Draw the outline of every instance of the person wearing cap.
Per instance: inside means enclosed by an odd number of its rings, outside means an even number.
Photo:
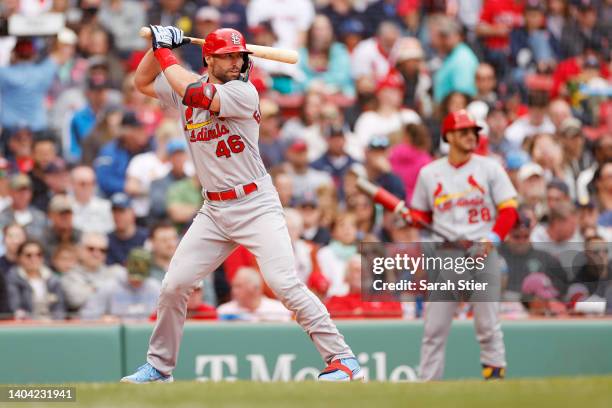
[[[576,252],[577,243],[581,243],[584,241],[578,228],[578,220],[574,204],[565,202],[558,205],[550,210],[547,218],[548,224],[539,223],[534,227],[530,238],[536,248],[547,252],[561,261],[568,277],[573,276],[572,267],[570,260],[573,257],[572,252]]]
[[[521,198],[523,203],[530,205],[534,207],[538,218],[542,217],[546,212],[546,206],[545,202],[546,198],[546,180],[544,176],[544,170],[538,163],[527,162],[520,167],[516,176],[517,182],[517,189]]]
[[[529,156],[526,152],[522,151],[511,151],[506,155],[505,162],[505,168],[512,183],[518,191],[519,182],[518,177],[519,170],[522,166],[529,162]]]
[[[336,1],[331,1],[324,7],[320,9],[320,13],[328,17],[331,23],[331,25],[337,38],[340,38],[344,32],[343,28],[349,26],[352,22],[357,21],[363,25],[359,19],[359,13],[355,10],[351,0],[334,0]],[[361,28],[362,32],[365,32],[365,28]]]
[[[217,8],[212,6],[203,6],[198,9],[195,15],[191,37],[206,38],[207,35],[220,27],[221,14]],[[202,72],[204,68],[202,62],[201,50],[196,47],[183,47],[181,50],[181,55],[185,61],[191,68],[194,72]]]
[[[335,186],[338,192],[339,199],[342,200],[344,196],[343,185],[343,180],[344,176],[351,166],[358,161],[345,151],[346,142],[345,133],[346,129],[344,127],[331,125],[323,130],[323,132],[326,138],[328,147],[326,152],[311,164],[311,168],[328,173],[332,177]]]
[[[58,69],[71,55],[58,49],[53,52],[46,58],[39,62],[37,60],[37,53],[33,39],[26,37],[20,37],[15,46],[11,65],[4,67],[0,67],[0,125],[6,133],[27,125],[34,132],[44,131],[48,126],[47,110],[45,104],[45,99],[52,85]]]
[[[138,320],[147,319],[156,309],[161,284],[157,280],[150,277],[151,254],[143,248],[136,247],[130,250],[126,260],[127,278],[116,281],[97,290],[87,301],[80,311],[81,318],[88,320],[100,319],[108,317],[121,319]]]
[[[25,126],[12,130],[3,130],[2,137],[4,140],[8,140],[6,154],[9,161],[11,170],[23,173],[27,173],[32,170],[34,163],[32,157],[32,149],[34,136],[31,129],[26,126]]]
[[[98,291],[105,287],[125,278],[126,271],[123,267],[113,266],[107,266],[105,262],[108,249],[108,239],[105,235],[94,232],[83,233],[77,248],[78,256],[78,261],[77,266],[61,276],[62,287],[66,296],[66,300],[68,307],[70,313],[77,313],[90,297],[91,297]]]
[[[360,114],[355,124],[355,128],[356,141],[361,147],[365,148],[374,136],[381,136],[390,137],[396,133],[401,132],[403,126],[412,123],[419,124],[423,121],[415,111],[402,107],[405,87],[402,76],[395,72],[388,75],[377,83],[376,92],[376,109],[371,111],[365,111]]]
[[[94,162],[94,167],[100,188],[103,194],[110,196],[115,193],[125,191],[125,185],[127,170],[130,162],[136,155],[150,151],[153,147],[154,141],[150,134],[147,133],[142,122],[140,121],[135,113],[130,111],[124,113],[121,123],[121,127],[120,136],[103,146]]]
[[[29,174],[33,187],[33,197],[32,204],[41,210],[46,212],[50,197],[50,188],[47,182],[47,170],[54,171],[62,165],[55,161],[60,160],[57,150],[58,148],[56,139],[51,135],[47,135],[36,138],[33,142],[32,149],[33,166]],[[57,164],[52,166],[52,163]]]
[[[114,226],[111,210],[111,205],[109,200],[96,196],[97,183],[95,173],[91,167],[83,165],[74,168],[71,172],[71,198],[73,213],[73,222],[74,226],[83,232],[94,232],[106,234],[112,231]]]
[[[405,199],[406,195],[406,190],[403,181],[392,171],[392,167],[389,158],[389,142],[387,138],[382,136],[377,136],[371,139],[366,150],[364,164],[368,179],[390,192],[400,199]]]
[[[152,181],[149,192],[150,204],[149,216],[152,222],[166,218],[167,214],[167,194],[170,187],[173,183],[186,179],[188,176],[185,170],[189,159],[187,152],[187,146],[185,141],[180,138],[175,138],[170,140],[166,146],[166,153],[168,162],[170,165],[170,169],[167,174],[163,177]]]
[[[0,228],[4,228],[5,226],[13,223],[17,223],[25,228],[29,238],[41,239],[47,224],[47,219],[45,214],[31,204],[32,196],[32,183],[30,178],[24,174],[16,174],[11,177],[9,183],[9,192],[11,199],[11,205],[4,209],[0,214]]]
[[[564,151],[564,179],[570,185],[570,189],[573,197],[576,197],[576,180],[581,172],[593,165],[595,161],[590,144],[583,135],[582,128],[582,124],[580,120],[573,117],[569,117],[564,120],[558,130],[557,134]]]
[[[576,180],[576,198],[579,200],[587,200],[590,195],[595,193],[595,190],[593,182],[594,177],[597,171],[602,164],[612,160],[612,135],[604,135],[593,142],[593,154],[595,158],[594,163],[588,168],[582,171],[578,176]]]
[[[315,84],[321,84],[328,89],[329,93],[338,93],[350,98],[354,97],[355,91],[351,75],[351,59],[345,45],[335,40],[333,28],[328,17],[323,14],[317,14],[306,34],[305,46],[300,48],[298,67],[301,72],[300,78],[295,85],[297,92],[303,92]]]
[[[48,210],[48,214],[49,223],[43,236],[43,241],[45,245],[46,260],[50,260],[52,255],[57,247],[63,244],[77,245],[81,236],[81,231],[75,228],[73,224],[72,202],[68,196],[63,194],[57,194],[50,199]]]
[[[566,306],[560,301],[561,295],[547,275],[541,272],[532,272],[523,281],[521,289],[521,300],[526,306],[531,316],[543,316],[548,317],[562,315],[566,315]]]
[[[80,161],[82,153],[82,146],[85,140],[90,134],[96,123],[97,118],[104,110],[108,102],[108,90],[110,87],[110,82],[108,76],[100,72],[91,73],[87,81],[85,95],[88,103],[81,109],[75,112],[70,122],[70,142],[68,147],[69,151],[70,159],[75,162]]]
[[[452,92],[461,92],[471,96],[475,95],[476,91],[475,84],[475,74],[478,64],[478,60],[473,51],[462,41],[460,24],[453,18],[441,15],[429,18],[428,23],[432,47],[439,53],[445,56],[441,67],[438,69],[433,77],[433,85],[434,101],[438,103],[442,102],[446,96]]]
[[[546,190],[546,203],[549,210],[553,210],[564,203],[571,204],[570,190],[566,183],[562,180],[557,178],[553,178],[547,185]]]
[[[308,157],[308,145],[304,140],[297,138],[291,141],[286,153],[288,172],[292,179],[293,183],[293,196],[301,196],[307,193],[311,194],[315,194],[318,188],[323,185],[333,185],[333,181],[330,175],[314,168],[310,167]]]
[[[488,129],[487,135],[489,151],[502,157],[505,157],[513,151],[519,151],[514,149],[513,145],[505,138],[505,131],[509,122],[507,113],[502,104],[494,104],[488,111],[486,117],[486,122]]]
[[[143,246],[148,236],[147,229],[136,224],[136,217],[132,205],[132,200],[127,194],[120,192],[112,195],[110,199],[113,219],[115,227],[113,231],[108,234],[108,251],[106,259],[106,265],[112,265],[116,264],[125,265],[129,252],[134,248]]]
[[[54,195],[61,194],[67,194],[71,187],[70,184],[70,173],[67,165],[65,161],[59,157],[50,162],[45,168],[44,179],[45,186],[47,187],[46,196],[41,197],[40,203],[35,201],[38,197],[35,196],[32,203],[42,209],[47,209],[50,198]]]
[[[432,80],[424,67],[423,62],[425,58],[425,54],[420,42],[417,38],[411,37],[403,37],[398,40],[393,49],[390,57],[395,69],[399,72],[405,82],[403,105],[409,108],[419,112],[423,115],[430,116],[433,111],[433,102],[431,98],[430,92],[432,85]]]
[[[11,200],[9,192],[9,173],[10,163],[5,158],[0,156],[0,213],[5,209],[11,204]]]
[[[294,198],[291,203],[291,206],[297,209],[300,213],[303,223],[301,236],[305,241],[313,243],[320,246],[328,245],[331,239],[331,233],[329,228],[321,225],[321,210],[317,196],[314,194],[306,194],[306,195]]]

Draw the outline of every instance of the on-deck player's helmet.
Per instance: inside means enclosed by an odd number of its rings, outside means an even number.
[[[243,63],[242,72],[245,72],[248,66],[248,54],[252,54],[246,47],[246,42],[244,36],[239,31],[229,28],[221,28],[211,32],[206,36],[204,45],[203,46],[203,62],[204,66],[208,66],[204,58],[206,55],[215,55],[239,52],[243,53],[244,65]]]
[[[446,133],[450,131],[464,129],[468,129],[472,128],[475,129],[477,137],[479,136],[479,132],[483,129],[477,123],[469,114],[466,110],[463,109],[456,112],[450,113],[444,118],[442,125],[442,137],[445,142],[447,142]]]

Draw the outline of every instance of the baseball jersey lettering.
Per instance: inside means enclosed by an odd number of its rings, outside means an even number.
[[[491,159],[477,155],[473,155],[468,162],[457,168],[451,165],[446,157],[437,160],[422,168],[419,174],[412,200],[411,207],[416,210],[433,213],[433,227],[452,235],[451,239],[463,238],[471,240],[477,240],[485,237],[492,229],[499,204],[516,197],[517,193],[504,169],[498,163]]]
[[[155,90],[159,99],[165,107],[180,111],[185,136],[200,182],[204,189],[212,191],[223,191],[241,184],[249,183],[266,175],[265,167],[260,157],[258,144],[259,130],[259,97],[252,83],[235,80],[222,84],[215,84],[215,88],[220,100],[220,112],[216,115],[205,109],[183,105],[181,98],[171,87],[164,75],[160,74],[155,81]],[[207,82],[207,77],[203,76],[200,81]]]

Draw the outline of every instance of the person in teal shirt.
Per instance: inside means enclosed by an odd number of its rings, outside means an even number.
[[[320,82],[338,92],[350,97],[354,96],[355,92],[351,74],[351,61],[349,53],[345,46],[341,43],[334,41],[333,29],[328,18],[323,15],[317,15],[307,35],[306,47],[299,50],[299,62],[300,78],[294,82],[294,91],[302,93],[308,90],[313,82]]]
[[[478,59],[472,50],[462,41],[460,25],[456,21],[441,15],[440,21],[432,22],[430,25],[431,44],[434,49],[441,54],[446,56],[441,66],[434,75],[433,82],[434,99],[438,104],[449,94],[455,91],[467,94],[472,96],[476,94],[475,75],[478,64]]]

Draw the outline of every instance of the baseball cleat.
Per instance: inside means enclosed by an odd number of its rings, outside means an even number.
[[[499,380],[504,379],[505,375],[505,367],[497,367],[484,364],[482,364],[483,368],[482,370],[482,374],[485,380]]]
[[[334,360],[317,376],[319,381],[341,382],[356,381],[363,381],[364,376],[360,366],[356,358],[344,358],[346,359]]]
[[[120,382],[124,383],[141,384],[158,382],[165,383],[170,383],[174,381],[172,375],[165,376],[154,367],[148,363],[146,363],[137,369],[135,373],[131,375],[123,377]]]

